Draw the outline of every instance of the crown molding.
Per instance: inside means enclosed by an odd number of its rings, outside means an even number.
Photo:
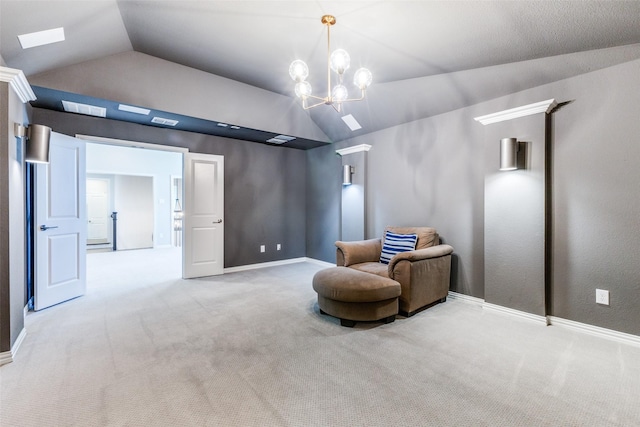
[[[21,101],[25,103],[29,101],[36,100],[36,97],[22,70],[15,69],[4,67],[0,67],[0,81],[8,82],[17,94]]]
[[[336,153],[342,156],[359,152],[366,152],[370,150],[372,146],[367,144],[360,144],[362,145],[358,145],[342,149],[336,150]]]
[[[474,118],[474,120],[478,121],[484,125],[505,121],[521,117],[523,117],[539,113],[548,113],[558,105],[554,98],[543,101],[518,107],[490,114]]]

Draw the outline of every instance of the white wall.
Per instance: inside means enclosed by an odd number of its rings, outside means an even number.
[[[87,173],[92,174],[153,176],[154,182],[154,201],[155,205],[154,228],[154,246],[171,245],[173,201],[171,199],[171,176],[182,176],[182,154],[178,153],[92,143],[87,143]]]

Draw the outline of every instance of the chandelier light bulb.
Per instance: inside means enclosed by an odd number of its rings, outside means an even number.
[[[295,86],[295,93],[299,98],[303,98],[303,99],[311,95],[312,91],[312,88],[309,82],[305,81],[300,81],[302,82],[298,82]]]
[[[309,68],[303,60],[296,60],[291,63],[289,69],[290,76],[295,82],[295,95],[302,100],[302,106],[305,111],[322,105],[330,105],[339,113],[341,113],[343,103],[364,100],[366,93],[366,89],[372,84],[372,74],[367,68],[361,68],[356,71],[353,81],[355,85],[361,91],[355,98],[349,98],[348,89],[343,85],[345,72],[350,68],[350,55],[343,49],[337,49],[331,52],[331,44],[330,29],[337,22],[333,15],[322,15],[321,20],[322,24],[326,26],[327,44],[326,57],[327,61],[325,70],[327,78],[326,87],[326,96],[320,96],[313,94],[311,84],[306,81],[309,75]],[[338,74],[337,79],[331,70]],[[332,85],[332,79],[337,85]]]
[[[295,81],[300,82],[305,81],[309,74],[309,70],[307,65],[304,61],[300,60],[296,60],[291,63],[289,70],[290,77]]]
[[[331,69],[340,75],[341,75],[349,68],[350,64],[350,57],[348,53],[343,49],[337,49],[331,54],[330,59]]]
[[[372,82],[372,73],[368,69],[364,68],[359,68],[354,75],[354,84],[362,90],[366,90]]]
[[[333,88],[332,93],[332,100],[335,102],[340,103],[344,101],[348,98],[348,92],[346,87],[342,85],[337,85]]]

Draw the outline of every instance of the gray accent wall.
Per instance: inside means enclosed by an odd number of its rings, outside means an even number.
[[[538,129],[534,135],[527,121],[514,121],[514,135],[490,135],[474,117],[554,98],[564,105],[552,114],[549,131],[552,147],[551,259],[546,268],[551,269],[550,315],[640,336],[640,169],[637,165],[640,154],[640,61],[636,60],[488,101],[466,108],[373,133],[309,151],[307,255],[331,262],[336,258],[332,240],[338,238],[340,215],[340,188],[326,179],[340,175],[340,163],[332,160],[335,149],[366,143],[372,145],[368,160],[367,238],[380,235],[385,225],[429,225],[438,229],[444,241],[455,247],[451,290],[480,298],[486,297],[508,307],[540,314],[540,289],[522,289],[528,281],[498,287],[485,282],[485,258],[500,258],[494,255],[485,257],[485,238],[501,231],[491,224],[485,229],[485,175],[487,168],[485,150],[498,150],[499,138],[514,136],[539,140]],[[531,265],[530,250],[522,250],[509,260],[513,270]],[[611,291],[611,306],[603,306],[595,303],[595,288]],[[536,299],[523,305],[520,295],[524,293]],[[516,240],[518,236],[515,231],[504,238]],[[336,116],[336,126],[342,125]],[[544,229],[534,231],[543,235]],[[487,268],[495,267],[493,260]]]
[[[338,143],[333,147],[322,147],[307,151],[310,174],[308,181],[309,191],[314,193],[309,209],[315,216],[321,210],[324,214],[318,221],[340,223],[340,186],[323,187],[322,182],[334,176],[341,180],[341,163],[331,161],[337,149],[368,143],[372,148],[367,154],[367,186],[365,238],[381,237],[386,225],[437,227],[444,242],[452,245],[456,250],[453,262],[452,290],[483,298],[483,215],[484,163],[483,130],[481,125],[473,120],[473,109],[465,109],[396,127]],[[311,257],[320,257],[324,261],[335,262],[334,241],[338,239],[338,233],[326,224],[319,228],[309,219],[307,254]],[[336,125],[344,125],[336,114]],[[330,239],[326,235],[326,231],[334,231]],[[333,208],[326,206],[327,201],[333,203]]]
[[[189,148],[191,152],[221,155],[225,157],[225,267],[231,267],[301,257],[305,257],[306,185],[306,160],[304,151],[283,147],[276,147],[244,141],[115,121],[34,108],[34,121],[51,127],[54,131],[72,136],[80,134]],[[260,245],[266,245],[266,252],[260,253]],[[283,248],[278,252],[275,247],[279,243]]]
[[[552,125],[554,190],[553,197],[553,286],[552,299],[553,315],[560,317],[640,336],[640,166],[640,62],[637,60],[554,84],[551,88],[561,101],[572,101],[554,113]],[[595,305],[595,288],[610,290],[611,306]]]

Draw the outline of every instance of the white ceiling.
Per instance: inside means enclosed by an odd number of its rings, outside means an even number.
[[[364,102],[346,104],[346,113],[352,113],[364,128],[353,134],[330,107],[311,109],[311,117],[330,138],[335,141],[463,107],[492,98],[634,59],[640,58],[640,1],[303,1],[60,1],[0,0],[0,54],[8,67],[21,69],[29,76],[89,60],[133,50],[205,71],[288,96],[293,96],[293,83],[287,74],[291,60],[301,58],[309,64],[311,72],[309,80],[319,96],[326,85],[326,31],[319,18],[324,14],[333,14],[338,21],[331,31],[332,48],[342,47],[351,54],[352,70],[364,65],[373,72],[374,81]],[[19,45],[17,35],[61,26],[65,28],[66,42],[24,50]]]

